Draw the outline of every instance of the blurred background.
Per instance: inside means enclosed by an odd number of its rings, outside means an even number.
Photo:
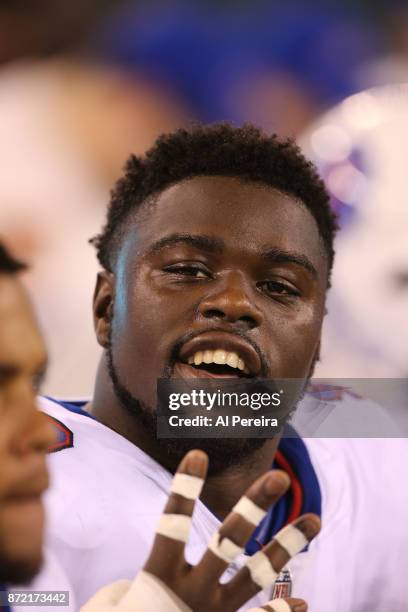
[[[99,353],[92,330],[91,301],[98,265],[88,239],[100,231],[111,189],[129,153],[143,153],[161,132],[171,130],[195,118],[205,122],[228,120],[238,124],[249,120],[271,133],[298,138],[307,155],[315,161],[331,192],[333,205],[340,215],[341,230],[337,243],[338,254],[324,331],[322,358],[315,374],[330,377],[408,377],[408,246],[406,236],[408,225],[407,155],[408,151],[408,21],[408,2],[401,0],[286,1],[236,0],[199,1],[39,0],[2,0],[0,9],[0,236],[15,254],[33,266],[25,279],[35,300],[50,352],[50,368],[44,392],[62,397],[90,396]]]

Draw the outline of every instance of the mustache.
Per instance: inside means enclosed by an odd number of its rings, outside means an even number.
[[[261,363],[260,378],[267,378],[270,371],[270,365],[265,354],[257,344],[244,332],[240,330],[231,331],[217,327],[209,327],[199,331],[188,332],[178,339],[172,349],[168,365],[166,365],[163,378],[169,378],[172,372],[179,355],[180,351],[184,344],[204,333],[211,332],[218,332],[223,331],[239,337],[249,344],[257,353]]]

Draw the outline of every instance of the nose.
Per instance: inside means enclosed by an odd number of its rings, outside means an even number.
[[[39,452],[44,453],[56,442],[56,434],[47,416],[38,410],[36,402],[36,394],[29,379],[17,383],[8,395],[8,400],[11,410],[10,415],[13,419],[14,423],[12,439],[12,446],[14,451],[20,454],[25,454],[31,452]]]
[[[255,302],[255,296],[251,296],[252,291],[248,282],[241,273],[234,272],[230,272],[213,285],[213,290],[201,302],[198,309],[201,316],[207,319],[213,319],[239,325],[243,330],[252,329],[259,326],[262,322],[263,318],[263,314]]]
[[[33,421],[30,433],[28,436],[27,444],[31,449],[45,454],[51,446],[55,444],[56,440],[56,432],[49,418],[43,413],[37,410],[33,417]]]

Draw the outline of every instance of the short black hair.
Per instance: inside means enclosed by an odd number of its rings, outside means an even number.
[[[26,265],[13,257],[2,243],[0,241],[0,274],[16,274],[26,269]]]
[[[119,246],[125,223],[131,212],[136,210],[148,199],[174,183],[196,176],[225,176],[238,178],[245,181],[262,183],[294,196],[303,202],[316,220],[327,253],[330,272],[335,254],[333,244],[337,226],[336,216],[330,207],[329,195],[313,164],[304,157],[300,149],[292,139],[282,140],[275,135],[268,136],[250,123],[237,128],[227,123],[219,123],[206,126],[196,123],[187,128],[181,128],[174,132],[160,136],[144,157],[130,156],[126,164],[124,176],[117,182],[112,192],[105,225],[101,233],[90,241],[96,246],[99,261],[105,269],[112,271],[113,260]]]

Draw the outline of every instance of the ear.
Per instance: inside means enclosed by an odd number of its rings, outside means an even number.
[[[104,348],[108,348],[111,323],[113,315],[113,311],[115,292],[115,277],[113,273],[106,271],[102,271],[98,273],[93,300],[93,311],[94,327],[98,343]]]

